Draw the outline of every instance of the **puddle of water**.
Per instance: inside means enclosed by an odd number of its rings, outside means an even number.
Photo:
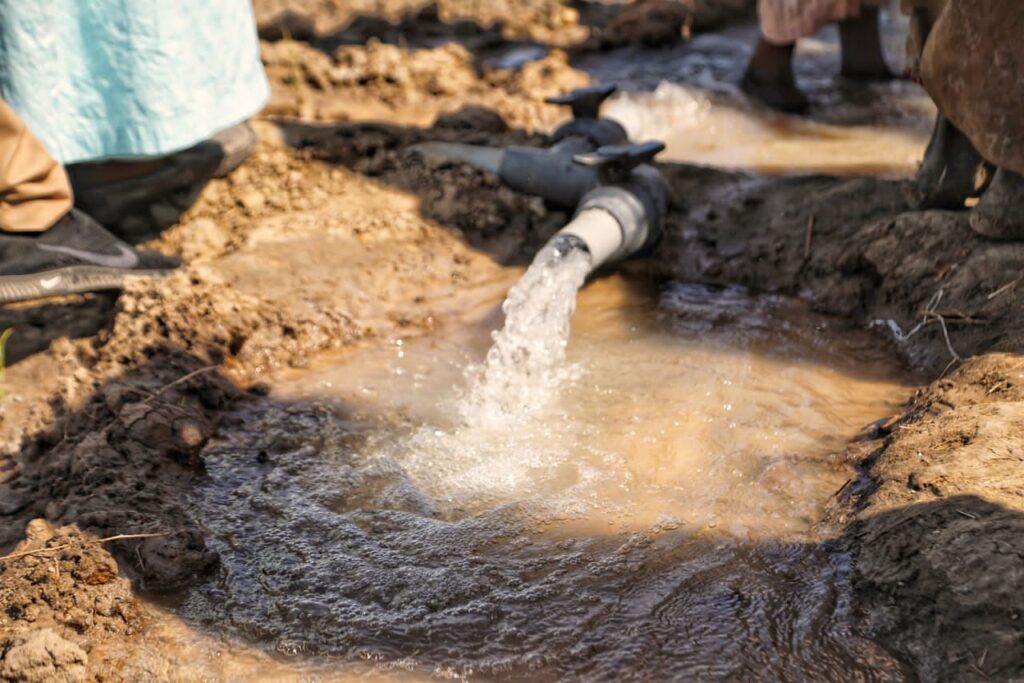
[[[912,175],[923,155],[929,133],[920,127],[910,128],[883,124],[839,125],[780,114],[744,103],[735,98],[714,95],[690,86],[663,83],[652,93],[626,93],[611,101],[603,113],[622,123],[632,139],[656,139],[666,142],[666,150],[660,158],[665,161],[685,162],[726,168],[754,170],[766,174],[804,173],[818,172],[836,175],[881,175],[895,177]]]
[[[911,175],[922,158],[936,110],[920,86],[904,81],[865,85],[845,83],[839,77],[839,48],[836,27],[825,28],[815,36],[799,41],[794,67],[798,83],[812,101],[812,110],[807,117],[785,116],[750,102],[737,88],[757,39],[757,26],[749,25],[697,36],[683,45],[661,50],[627,49],[583,57],[577,65],[598,81],[618,83],[624,91],[609,102],[603,114],[623,122],[632,139],[660,139],[668,145],[661,159],[777,174],[819,172],[840,175],[878,174],[897,177]],[[903,69],[906,21],[894,6],[883,14],[882,31],[887,60],[896,74]]]
[[[288,657],[295,676],[330,670],[342,677],[358,674],[504,678],[737,678],[882,680],[902,678],[897,662],[850,631],[843,557],[820,548],[811,529],[828,498],[850,474],[831,457],[860,426],[890,412],[907,391],[876,338],[809,314],[793,301],[677,284],[659,291],[613,276],[582,290],[567,353],[582,373],[530,419],[480,435],[488,442],[473,456],[443,451],[422,435],[457,430],[464,366],[482,359],[500,322],[494,287],[464,306],[441,333],[325,358],[316,368],[282,379],[271,402],[240,419],[240,428],[205,456],[210,481],[193,503],[225,565],[220,578],[190,594],[180,612],[193,624],[254,642]]]

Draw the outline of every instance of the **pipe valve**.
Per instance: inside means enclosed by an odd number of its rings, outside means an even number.
[[[591,255],[592,267],[596,269],[602,264],[622,259],[653,246],[660,238],[665,217],[668,209],[669,191],[667,183],[650,162],[666,147],[660,142],[653,141],[632,145],[603,146],[594,152],[576,155],[573,160],[578,164],[594,169],[599,183],[583,196],[574,219],[553,238],[557,244],[571,244],[583,246]]]
[[[600,84],[592,86],[579,88],[566,93],[545,98],[546,103],[570,107],[574,119],[599,119],[599,111],[602,104],[606,99],[616,92],[618,86],[614,84]]]
[[[603,184],[620,184],[628,181],[637,167],[651,164],[659,153],[665,149],[664,143],[657,141],[649,141],[644,143],[604,146],[591,153],[577,154],[573,160],[578,164],[594,168],[597,174],[598,180]]]
[[[602,146],[622,144],[628,141],[627,131],[618,123],[610,118],[600,118],[600,107],[605,100],[617,91],[616,84],[600,84],[577,89],[564,94],[553,96],[546,99],[547,103],[571,107],[573,119],[559,126],[551,136],[554,143],[553,150],[557,152],[560,147],[572,154],[592,150]],[[583,140],[572,140],[580,137]]]

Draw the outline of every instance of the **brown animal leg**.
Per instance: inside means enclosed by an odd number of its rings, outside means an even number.
[[[975,232],[988,238],[1004,240],[1020,240],[1024,238],[1024,176],[1001,168],[996,172],[990,185],[972,211],[970,218],[970,225]]]

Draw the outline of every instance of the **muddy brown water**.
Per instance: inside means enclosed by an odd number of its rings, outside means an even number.
[[[624,93],[611,102],[606,109],[607,115],[620,121],[634,139],[660,139],[667,144],[661,160],[753,171],[764,174],[823,173],[833,175],[875,175],[889,177],[911,176],[920,162],[928,139],[928,131],[919,126],[881,125],[876,121],[845,125],[787,116],[725,96],[712,94],[691,86],[664,83],[651,93]]]
[[[753,103],[736,87],[746,68],[759,31],[753,23],[695,36],[691,41],[660,50],[634,48],[584,56],[576,64],[598,81],[618,83],[621,91],[605,106],[603,114],[621,121],[632,139],[662,139],[668,147],[660,159],[772,174],[823,173],[838,175],[881,175],[897,177],[912,175],[923,156],[936,108],[918,85],[901,79],[868,84],[847,82],[838,77],[840,53],[837,30],[830,26],[798,43],[794,64],[795,78],[812,103],[808,117],[787,116]],[[882,15],[882,37],[887,61],[894,74],[903,71],[907,21],[891,2]]]
[[[224,563],[217,579],[193,590],[175,610],[193,630],[164,624],[190,652],[204,651],[216,675],[241,680],[339,680],[354,676],[478,678],[886,680],[902,678],[901,668],[882,648],[853,635],[847,597],[845,556],[825,548],[814,525],[826,501],[852,473],[835,458],[859,427],[891,412],[909,390],[897,365],[875,337],[808,312],[795,301],[677,283],[660,288],[615,276],[593,281],[581,292],[567,355],[579,374],[539,415],[504,434],[479,432],[441,443],[460,446],[445,454],[428,435],[454,431],[452,410],[464,389],[463,368],[481,359],[501,321],[498,305],[511,280],[456,295],[441,316],[439,331],[323,358],[313,367],[281,378],[268,401],[239,415],[237,425],[205,457],[209,477],[191,505]]]

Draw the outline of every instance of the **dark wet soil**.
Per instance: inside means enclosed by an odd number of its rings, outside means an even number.
[[[262,47],[276,95],[259,127],[261,143],[256,155],[229,179],[212,182],[182,217],[159,206],[127,227],[139,233],[167,228],[152,245],[184,256],[189,267],[166,282],[137,282],[116,300],[106,295],[1,310],[0,322],[14,328],[14,361],[0,392],[0,552],[34,552],[0,561],[0,676],[17,681],[159,679],[168,659],[127,663],[117,647],[139,642],[150,608],[137,596],[186,588],[220,563],[185,503],[204,472],[204,455],[276,368],[301,365],[319,351],[378,341],[390,333],[421,334],[444,323],[436,302],[455,289],[497,277],[501,263],[521,263],[566,218],[466,167],[428,164],[403,149],[424,139],[533,144],[562,113],[541,103],[544,96],[587,81],[559,51],[516,71],[480,68],[474,54],[503,39],[530,40],[568,48],[594,38],[587,7],[574,14],[560,3],[533,2],[524,14],[514,2],[483,17],[455,2],[438,4],[437,35],[477,36],[476,40],[414,52],[383,41],[360,45],[355,28],[386,38],[419,3],[389,4],[384,18],[357,5],[287,2],[310,18],[278,33],[305,40],[267,41]],[[1017,299],[1024,245],[982,241],[969,231],[966,212],[908,213],[895,181],[809,177],[767,179],[688,166],[666,165],[676,197],[665,240],[650,258],[629,263],[629,271],[651,278],[729,284],[805,297],[817,310],[875,327],[881,345],[893,340],[926,381],[901,415],[882,417],[847,448],[851,479],[837,494],[822,525],[852,557],[852,599],[860,633],[881,644],[924,680],[1003,680],[1024,677],[1024,392],[1023,300]],[[266,31],[284,3],[256,3]],[[96,539],[139,532],[165,535],[100,544]],[[496,34],[486,27],[505,17]]]

